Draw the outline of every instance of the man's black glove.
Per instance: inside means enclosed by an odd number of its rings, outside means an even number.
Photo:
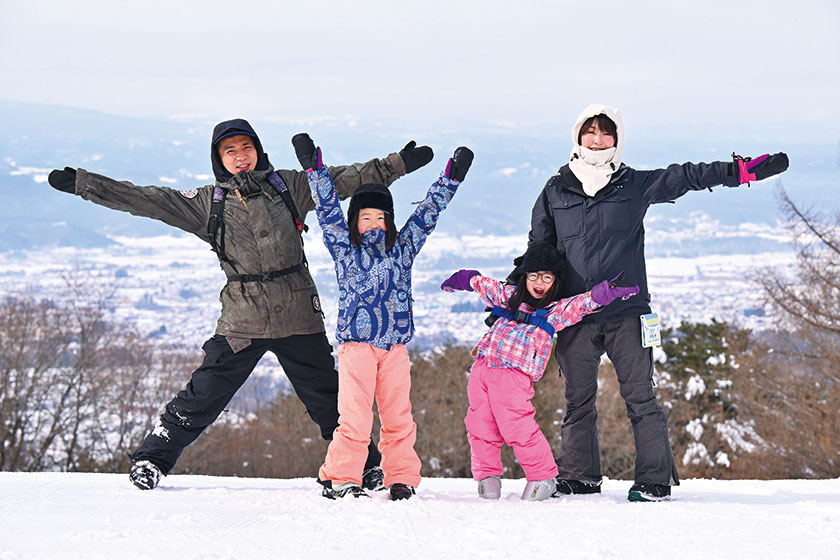
[[[474,155],[472,151],[466,147],[463,146],[456,149],[452,158],[450,158],[445,171],[446,176],[459,182],[463,181],[472,163]]]
[[[296,135],[292,138],[292,142],[297,158],[305,171],[312,169],[317,170],[322,167],[321,154],[320,149],[316,147],[313,141],[307,133],[301,133]]]
[[[429,163],[433,158],[433,151],[431,147],[427,146],[417,146],[415,141],[410,141],[399,153],[403,160],[407,174],[412,172]]]
[[[52,170],[48,176],[48,183],[57,190],[72,194],[75,194],[76,174],[76,169],[69,167],[65,167],[64,170]]]

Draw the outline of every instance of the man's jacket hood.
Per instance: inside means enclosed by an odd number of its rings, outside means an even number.
[[[218,182],[223,183],[231,179],[233,175],[225,168],[220,157],[217,144],[222,140],[229,137],[237,135],[244,135],[252,138],[258,155],[257,165],[255,170],[259,171],[268,169],[270,165],[268,157],[264,152],[259,138],[249,123],[244,119],[233,119],[217,124],[214,128],[211,143],[211,158],[212,166],[215,177]]]

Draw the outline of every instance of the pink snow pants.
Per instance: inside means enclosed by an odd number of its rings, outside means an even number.
[[[472,367],[468,383],[469,410],[464,421],[468,432],[468,438],[471,448],[471,466],[474,479],[480,480],[489,476],[501,476],[503,472],[501,457],[501,447],[504,442],[511,446],[529,481],[539,481],[557,477],[558,471],[549,443],[535,420],[535,409],[530,401],[534,394],[532,379],[518,369],[489,367],[484,359],[479,358]]]
[[[381,466],[385,474],[384,483],[386,487],[398,482],[415,487],[419,486],[421,462],[414,449],[416,426],[411,413],[410,392],[410,363],[405,345],[394,345],[390,351],[378,348],[367,343],[349,342],[341,345],[338,353],[339,389],[338,398],[339,426],[335,431],[319,474],[320,480],[331,480],[334,486],[350,483],[361,485],[363,470],[368,453],[368,445],[373,422],[373,403],[376,399],[381,425],[379,447],[382,457]]]

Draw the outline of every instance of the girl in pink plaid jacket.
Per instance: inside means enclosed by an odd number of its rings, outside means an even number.
[[[502,466],[501,447],[504,442],[511,446],[526,475],[527,483],[521,499],[533,501],[543,500],[553,495],[558,471],[548,442],[535,420],[535,409],[530,401],[534,395],[533,383],[543,375],[551,349],[554,332],[575,324],[587,315],[619,298],[625,299],[639,292],[638,286],[624,287],[615,284],[621,276],[597,284],[591,291],[568,298],[559,296],[564,273],[564,256],[552,245],[540,243],[531,246],[522,257],[515,260],[516,267],[508,278],[516,284],[507,284],[482,275],[476,270],[460,270],[442,283],[441,288],[446,291],[476,291],[499,318],[473,349],[474,361],[468,383],[469,408],[465,420],[471,451],[471,467],[481,498],[496,499],[500,498]]]

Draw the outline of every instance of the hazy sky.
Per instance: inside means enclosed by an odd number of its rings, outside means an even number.
[[[98,1],[0,0],[0,98],[90,108],[131,116],[188,116],[212,119],[239,116],[280,119],[353,116],[385,122],[424,122],[462,118],[520,124],[571,120],[585,105],[595,102],[618,106],[636,122],[654,124],[678,118],[704,127],[717,122],[840,121],[840,3],[835,0],[765,1],[564,1],[422,0],[415,2],[338,1],[298,2],[183,0],[130,2]]]

